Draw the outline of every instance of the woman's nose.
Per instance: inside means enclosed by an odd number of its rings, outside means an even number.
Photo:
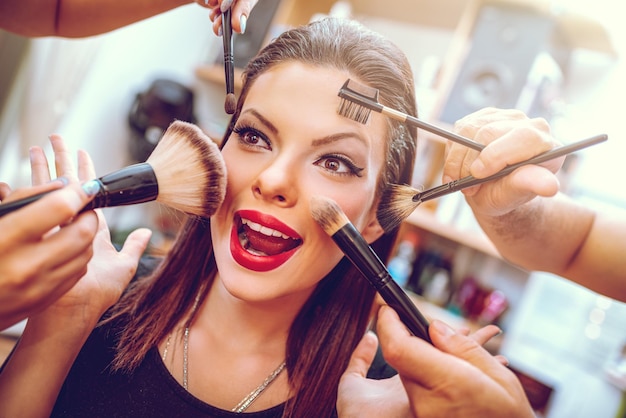
[[[252,186],[252,190],[256,197],[286,206],[295,204],[297,197],[297,191],[295,185],[297,179],[297,175],[291,164],[285,159],[278,159],[273,161],[271,165],[265,168],[257,177]]]

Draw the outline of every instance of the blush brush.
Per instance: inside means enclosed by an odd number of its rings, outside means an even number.
[[[343,212],[337,203],[327,198],[318,196],[311,199],[311,213],[313,218],[334,241],[353,264],[374,287],[388,305],[394,309],[412,334],[425,340],[431,342],[428,332],[429,322],[417,308],[408,295],[392,278],[386,267],[371,247]]]
[[[378,112],[386,116],[415,127],[420,128],[467,147],[474,150],[481,151],[484,147],[484,145],[442,128],[436,126],[412,116],[401,112],[378,103],[378,99],[379,93],[378,89],[372,88],[348,79],[339,91],[338,95],[341,99],[339,106],[338,113],[343,116],[366,125],[372,110]]]
[[[522,166],[533,164],[540,164],[556,158],[561,157],[607,140],[607,134],[602,134],[555,148],[524,161],[510,165],[490,176],[482,178],[476,178],[470,175],[421,192],[413,187],[402,185],[390,185],[382,196],[377,218],[382,228],[386,231],[394,230],[404,220],[423,202],[430,200],[473,186],[481,184],[504,177]]]
[[[96,179],[100,189],[94,198],[82,211],[99,208],[136,204],[155,200],[171,208],[179,210],[189,215],[209,217],[217,210],[224,198],[226,187],[226,168],[219,149],[215,143],[202,132],[200,128],[193,124],[176,120],[168,128],[146,162],[128,166]],[[52,191],[48,191],[0,205],[0,217],[36,201]]]

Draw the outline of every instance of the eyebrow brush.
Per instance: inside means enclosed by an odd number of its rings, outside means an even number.
[[[393,279],[384,264],[360,233],[349,220],[337,203],[327,198],[317,196],[311,199],[311,212],[314,219],[335,242],[348,258],[374,287],[383,298],[388,305],[394,309],[412,334],[425,340],[431,342],[428,332],[428,321],[417,308],[404,290]]]
[[[231,7],[222,14],[222,32],[224,55],[225,85],[226,85],[226,96],[224,108],[227,114],[233,114],[236,109],[236,98],[234,92],[234,68],[233,35],[231,20]]]
[[[401,112],[378,103],[378,99],[379,93],[378,89],[372,88],[348,79],[339,91],[338,95],[341,99],[338,112],[341,115],[363,124],[366,123],[372,110],[409,125],[420,128],[467,147],[475,150],[480,151],[484,148],[484,145],[447,130],[428,123],[415,117]]]
[[[574,152],[605,141],[609,138],[606,134],[600,134],[595,136],[566,145],[558,147],[529,159],[508,166],[493,175],[482,178],[476,178],[471,175],[424,191],[420,191],[409,186],[401,185],[392,185],[385,191],[377,214],[377,218],[382,227],[386,231],[394,229],[405,219],[423,202],[443,196],[466,188],[504,177],[520,167],[532,164],[539,164]]]

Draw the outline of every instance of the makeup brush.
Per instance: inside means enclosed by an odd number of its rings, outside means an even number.
[[[231,20],[231,8],[227,8],[229,9],[222,13],[222,32],[224,55],[225,80],[226,88],[225,110],[227,114],[233,114],[236,109],[236,98],[234,92],[234,64],[233,41],[233,36]]]
[[[394,230],[405,219],[423,202],[433,199],[473,186],[504,177],[520,167],[531,164],[539,164],[580,150],[607,140],[607,134],[601,134],[586,139],[552,149],[527,160],[511,165],[490,176],[482,178],[476,178],[471,175],[424,191],[420,191],[409,186],[401,185],[390,185],[382,196],[380,205],[377,214],[377,218],[382,228],[386,231]]]
[[[327,198],[318,196],[311,199],[311,212],[314,219],[335,242],[347,257],[374,287],[383,298],[388,305],[394,309],[412,334],[425,340],[431,342],[428,332],[428,321],[417,308],[403,289],[393,280],[386,267],[371,247],[335,202]]]
[[[401,112],[378,103],[379,90],[366,86],[350,79],[348,79],[341,88],[338,94],[341,99],[339,106],[338,113],[343,116],[363,124],[367,123],[369,116],[373,110],[391,118],[415,127],[420,128],[475,150],[480,151],[484,148],[484,145],[449,131],[426,122],[415,117]]]
[[[187,122],[175,121],[168,128],[146,162],[131,165],[94,180],[99,184],[99,190],[94,198],[82,211],[99,208],[136,204],[155,200],[167,206],[189,214],[209,218],[217,209],[224,198],[226,186],[226,169],[220,152],[216,144],[195,125]],[[0,217],[37,200],[50,192],[48,191],[0,205]]]

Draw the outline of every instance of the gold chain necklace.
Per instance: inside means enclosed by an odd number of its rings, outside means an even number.
[[[231,411],[239,413],[244,412],[258,397],[281,373],[286,368],[286,364],[284,361],[273,371],[268,375],[262,383],[239,402]],[[185,329],[184,328],[183,339],[183,388],[188,391],[188,357],[189,327],[191,319]],[[162,356],[162,360],[165,364],[172,335],[172,334],[170,334],[167,339]],[[199,299],[199,297],[197,297],[192,310],[191,318],[195,315]]]

